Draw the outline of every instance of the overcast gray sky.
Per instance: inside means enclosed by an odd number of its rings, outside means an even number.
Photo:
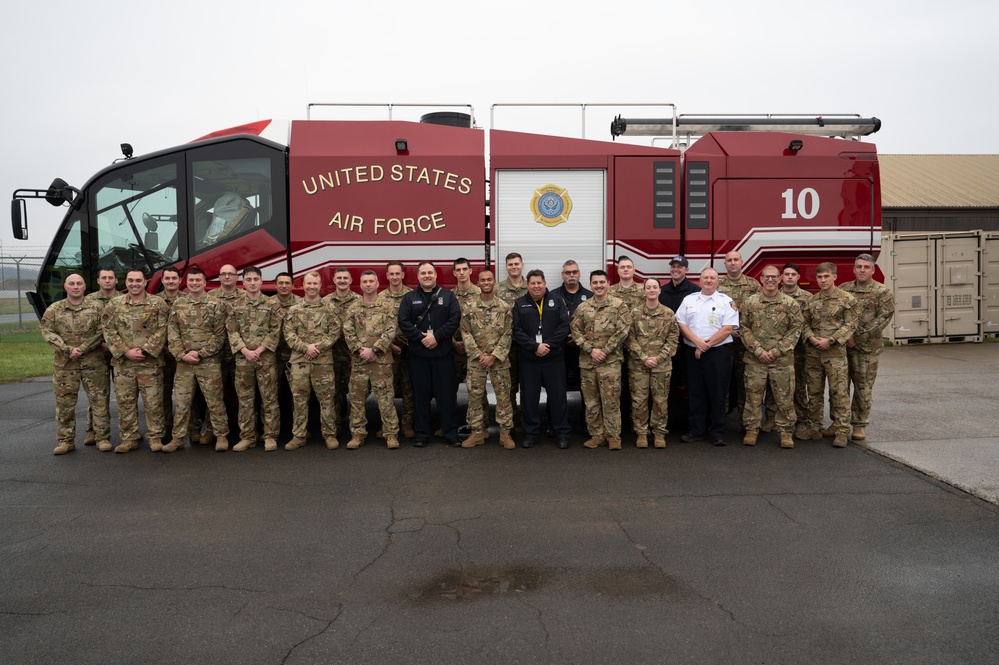
[[[985,1],[764,1],[752,3],[721,0],[707,3],[637,0],[625,2],[533,1],[426,3],[398,0],[363,2],[183,0],[154,4],[113,0],[43,2],[7,2],[0,11],[5,34],[0,43],[0,79],[4,92],[5,159],[0,164],[0,192],[9,195],[18,187],[45,188],[56,175],[77,186],[120,155],[118,144],[130,141],[138,155],[185,142],[217,129],[265,118],[303,119],[309,102],[468,103],[474,107],[479,126],[489,127],[489,105],[510,102],[612,103],[675,103],[679,113],[854,113],[882,118],[884,128],[871,138],[882,153],[999,153],[999,126],[996,121],[999,8]],[[4,254],[48,245],[64,210],[29,202],[30,241],[13,241],[6,206],[0,234]],[[497,115],[497,127],[579,135],[578,113],[547,118],[548,126],[531,124],[520,114]],[[587,137],[608,140],[607,124],[594,113]],[[624,109],[634,117],[651,114]]]

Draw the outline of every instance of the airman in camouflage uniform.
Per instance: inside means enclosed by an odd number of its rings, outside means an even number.
[[[174,380],[176,369],[176,360],[170,352],[168,345],[164,350],[163,387],[164,404],[163,408],[164,414],[164,439],[172,438],[173,404],[172,400]],[[164,268],[161,274],[161,283],[164,289],[158,294],[171,308],[175,301],[182,295],[180,291],[181,277],[178,269],[172,266]]]
[[[293,293],[293,280],[290,274],[286,272],[278,273],[275,279],[276,294],[273,298],[274,302],[280,307],[282,320],[286,318],[288,310],[293,306],[300,303],[302,299]],[[279,373],[290,384],[290,372],[288,364],[291,356],[291,351],[285,339],[282,326],[276,356]]]
[[[333,347],[334,369],[336,381],[334,408],[334,417],[338,427],[349,418],[348,398],[352,363],[352,356],[342,335]],[[352,276],[349,269],[341,267],[336,269],[333,277],[336,290],[328,295],[324,299],[336,313],[342,328],[347,310],[360,296],[351,290]]]
[[[177,299],[170,311],[168,322],[168,348],[178,361],[174,384],[176,406],[173,425],[174,438],[163,448],[164,452],[172,453],[184,447],[184,433],[189,430],[195,386],[199,386],[206,403],[207,411],[216,440],[215,450],[220,452],[228,449],[228,418],[224,401],[221,362],[221,351],[226,338],[226,318],[229,310],[221,300],[209,297],[204,291],[205,275],[199,268],[191,268],[187,275],[188,293]]]
[[[205,292],[209,298],[220,300],[228,309],[236,302],[246,296],[244,290],[238,287],[238,274],[234,266],[229,263],[220,268],[219,276],[220,288]],[[235,393],[235,359],[227,337],[224,335],[220,357],[223,393],[230,394]],[[200,444],[209,444],[214,440],[215,434],[203,411],[194,410],[192,416],[199,427],[204,420],[205,432],[200,438]],[[196,403],[199,408],[204,408],[205,404],[199,399]]]
[[[243,270],[243,284],[246,297],[236,302],[228,311],[226,329],[229,343],[235,357],[235,386],[238,399],[238,419],[241,440],[232,448],[236,452],[241,452],[257,444],[257,420],[256,395],[259,388],[263,425],[264,451],[276,451],[276,440],[280,432],[280,410],[278,398],[278,372],[275,353],[280,335],[283,311],[276,301],[261,293],[262,278],[260,269],[252,265]]]
[[[485,442],[488,437],[486,401],[486,385],[487,377],[491,378],[497,403],[496,417],[500,430],[499,441],[507,449],[514,449],[516,444],[510,435],[514,426],[512,405],[510,401],[510,367],[509,352],[512,341],[513,310],[510,305],[494,296],[495,278],[490,270],[482,270],[478,276],[479,297],[470,300],[463,306],[460,326],[467,354],[468,420],[472,435],[462,443],[462,448],[470,448]]]
[[[747,296],[758,291],[760,287],[759,283],[742,273],[743,261],[740,253],[736,251],[726,253],[725,259],[726,274],[718,280],[718,291],[731,297],[737,309],[741,306]],[[732,355],[732,368],[729,387],[728,412],[737,408],[741,414],[745,403],[745,375],[744,346],[741,340],[739,331],[737,328],[732,334],[733,341],[730,348]]]
[[[320,407],[321,430],[328,449],[335,449],[340,445],[336,437],[337,427],[333,404],[335,381],[332,348],[341,335],[341,325],[335,311],[320,296],[322,281],[318,273],[313,271],[305,275],[303,282],[305,297],[301,303],[290,308],[284,323],[285,337],[292,351],[290,360],[291,372],[291,388],[294,401],[293,412],[292,440],[285,445],[285,450],[294,450],[306,445],[308,437],[308,416],[310,395],[314,390]]]
[[[114,449],[116,453],[126,453],[137,448],[141,437],[138,424],[138,400],[140,393],[145,408],[147,432],[150,450],[156,452],[162,449],[163,419],[162,373],[163,353],[167,335],[167,318],[170,308],[161,297],[145,293],[146,279],[141,270],[130,270],[126,276],[127,294],[111,300],[102,313],[102,325],[105,341],[113,356],[114,384],[118,407],[121,443]]]
[[[854,333],[857,323],[856,300],[852,295],[835,286],[836,266],[831,263],[821,263],[816,270],[816,280],[821,290],[811,296],[803,310],[804,322],[802,337],[806,344],[806,362],[805,371],[809,397],[809,413],[806,428],[798,427],[798,439],[822,439],[822,418],[825,384],[828,377],[833,426],[835,432],[834,447],[846,447],[849,430],[849,387],[846,343]]]
[[[630,386],[632,423],[637,436],[637,448],[647,448],[650,425],[655,448],[666,448],[669,391],[672,369],[672,358],[677,351],[679,340],[679,328],[672,310],[659,302],[661,287],[657,279],[647,279],[643,286],[644,303],[633,312],[633,319],[626,344],[628,352],[628,370]],[[651,418],[649,405],[650,399],[652,403]]]
[[[97,278],[98,284],[98,290],[85,296],[85,301],[96,306],[101,314],[112,299],[121,295],[117,290],[118,279],[114,271],[110,269],[99,269]],[[88,400],[86,433],[84,441],[84,445],[92,445],[97,442],[92,421],[92,406]],[[102,355],[104,362],[106,381],[110,387],[111,381],[111,362],[112,356],[102,337],[101,343]],[[110,391],[109,389],[105,407],[110,413]]]
[[[631,328],[632,315],[625,301],[608,295],[609,282],[605,270],[591,271],[590,284],[594,297],[579,305],[570,323],[571,334],[580,351],[581,390],[585,406],[587,428],[591,437],[583,445],[593,449],[606,443],[612,451],[621,449],[621,418],[620,401],[624,344]]]
[[[453,272],[456,278],[456,283],[452,292],[458,300],[460,307],[463,313],[467,305],[479,298],[481,292],[478,286],[470,280],[471,270],[470,261],[466,258],[460,257],[453,262]],[[462,332],[460,328],[453,337],[455,353],[455,387],[456,391],[461,383],[466,381],[468,357],[462,337]],[[484,405],[486,415],[488,415],[488,397],[483,394],[485,400]]]
[[[111,450],[108,405],[110,386],[102,349],[101,310],[96,302],[85,300],[86,283],[80,275],[71,273],[63,284],[68,298],[53,303],[44,313],[40,325],[43,338],[54,348],[53,365],[53,381],[58,442],[53,454],[60,455],[75,450],[76,408],[81,383],[93,408],[93,419],[98,449],[104,452]]]
[[[853,295],[857,302],[858,318],[857,327],[851,339],[847,341],[847,348],[849,375],[853,390],[851,407],[852,441],[863,441],[866,437],[865,429],[869,423],[869,416],[872,405],[873,389],[879,366],[879,357],[883,349],[882,332],[894,314],[894,298],[890,289],[874,280],[874,260],[871,254],[862,254],[856,258],[854,266],[855,280],[844,284],[840,288]]]
[[[522,257],[519,253],[513,252],[506,255],[505,264],[507,275],[506,279],[498,283],[495,290],[495,296],[513,308],[516,301],[528,293],[528,280],[523,277],[524,262]],[[519,424],[522,405],[518,405],[517,396],[520,386],[520,350],[517,345],[512,344],[509,356],[510,363],[511,393],[510,399],[514,410],[515,421]]]
[[[624,300],[629,310],[633,315],[645,303],[644,284],[634,280],[635,268],[633,260],[628,255],[620,255],[617,260],[617,272],[619,280],[616,284],[611,285],[608,290],[609,295]],[[622,365],[622,377],[620,398],[622,419],[623,426],[634,425],[631,412],[632,398],[630,387],[630,374],[626,357]],[[645,437],[638,436],[638,443],[645,442]]]
[[[807,419],[807,383],[804,376],[805,356],[806,352],[805,343],[799,338],[794,351],[794,403],[796,418],[795,424],[800,425],[805,423]],[[800,275],[799,267],[792,263],[788,263],[783,266],[782,273],[782,293],[794,298],[802,312],[811,294],[798,286]],[[765,400],[766,410],[766,418],[760,429],[765,432],[770,432],[776,424],[776,408],[772,394],[768,389]]]
[[[411,382],[409,375],[408,365],[405,355],[408,339],[400,329],[392,345],[393,363],[393,381],[394,389],[401,395],[402,403],[400,422],[402,435],[410,439],[414,436],[413,422],[415,405]],[[386,278],[390,285],[380,292],[379,298],[387,299],[392,305],[394,315],[397,316],[402,299],[411,289],[402,283],[404,276],[404,269],[402,264],[398,262],[389,262],[386,267]]]
[[[746,399],[742,415],[743,425],[746,431],[743,441],[744,445],[755,445],[761,425],[761,409],[768,386],[777,406],[776,423],[780,436],[782,448],[793,448],[792,432],[796,421],[793,398],[795,384],[794,369],[794,350],[800,338],[804,321],[799,305],[793,298],[781,292],[780,274],[776,266],[766,265],[761,272],[762,290],[745,298],[739,312],[740,329],[744,347]]]
[[[369,393],[373,392],[377,401],[382,421],[382,432],[386,439],[388,449],[399,448],[398,433],[399,429],[398,418],[394,404],[394,391],[392,369],[393,356],[391,348],[398,332],[397,316],[389,299],[378,298],[378,279],[374,271],[365,270],[360,277],[362,296],[354,300],[347,309],[343,318],[343,337],[351,355],[353,364],[348,395],[350,407],[350,422],[351,438],[347,445],[347,449],[358,449],[367,437],[367,419],[365,403]]]

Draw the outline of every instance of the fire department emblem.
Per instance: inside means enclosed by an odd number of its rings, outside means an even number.
[[[565,189],[552,184],[548,184],[541,188],[535,190],[530,206],[536,222],[549,227],[553,227],[567,221],[572,209],[572,201]]]

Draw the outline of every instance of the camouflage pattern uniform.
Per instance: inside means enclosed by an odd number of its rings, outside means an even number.
[[[732,355],[732,369],[729,388],[728,412],[737,407],[740,413],[743,411],[745,402],[745,375],[744,346],[741,339],[734,337],[730,347]],[[760,290],[759,282],[742,273],[739,278],[734,280],[728,277],[726,272],[720,276],[717,290],[731,297],[737,309],[741,307],[746,297]]]
[[[58,445],[75,446],[76,422],[76,407],[81,383],[92,408],[95,439],[99,442],[107,442],[110,438],[110,421],[108,409],[110,382],[102,348],[101,310],[98,302],[84,300],[80,305],[73,305],[67,298],[52,304],[44,313],[40,325],[43,338],[54,347],[53,366],[53,379]],[[78,359],[71,359],[70,354],[75,347],[84,353]]]
[[[333,347],[334,371],[336,378],[334,405],[334,419],[338,426],[341,422],[349,417],[348,408],[350,379],[352,366],[352,358],[346,342],[342,335]],[[360,295],[352,291],[343,296],[338,295],[335,291],[324,298],[336,314],[342,329],[347,310],[356,300],[360,299]]]
[[[402,401],[400,424],[403,430],[412,432],[415,405],[408,367],[405,355],[408,339],[400,329],[393,343],[401,348],[402,352],[397,356],[393,355],[393,380],[394,390],[401,395]],[[403,296],[412,290],[403,284],[399,293],[393,293],[387,288],[379,293],[379,298],[388,300],[392,305],[393,315],[397,318],[398,312]]]
[[[803,309],[804,321],[802,337],[806,345],[806,358],[805,373],[808,390],[808,430],[822,430],[823,412],[823,399],[827,376],[829,385],[833,425],[837,434],[849,435],[849,388],[847,354],[845,344],[856,328],[857,320],[856,300],[852,295],[836,287],[829,296],[819,292],[812,295]],[[812,336],[830,338],[836,341],[826,350],[817,349],[808,340]]]
[[[246,297],[237,302],[229,309],[226,321],[226,329],[229,343],[235,357],[235,387],[238,399],[238,417],[240,441],[256,441],[257,412],[255,406],[256,393],[258,388],[263,416],[263,435],[265,439],[276,439],[280,432],[280,410],[278,396],[278,370],[275,353],[281,333],[283,311],[276,299],[261,294],[255,301]],[[265,347],[257,362],[251,362],[241,353],[245,347],[252,351],[262,346]]]
[[[221,359],[223,345],[227,342],[226,329],[227,305],[217,298],[210,298],[206,295],[197,300],[187,295],[178,298],[169,312],[168,335],[168,349],[178,361],[174,384],[176,402],[173,429],[176,438],[182,440],[190,425],[196,384],[200,389],[205,400],[212,431],[219,437],[227,437],[229,430],[227,412],[223,397],[223,385]],[[191,351],[197,351],[201,361],[193,365],[183,361],[182,356]]]
[[[334,407],[335,378],[332,348],[341,335],[340,319],[330,305],[321,299],[311,303],[304,300],[300,303],[290,308],[284,323],[285,337],[292,351],[290,360],[291,372],[291,388],[294,401],[292,434],[295,439],[308,439],[308,418],[310,393],[314,391],[319,403],[322,434],[324,438],[335,437],[337,430]],[[310,344],[316,344],[320,352],[319,356],[311,360],[304,357]]]
[[[653,434],[664,436],[669,432],[667,428],[669,391],[672,369],[672,358],[678,350],[679,328],[672,310],[664,305],[658,303],[655,309],[650,310],[643,303],[634,313],[626,345],[628,352],[628,368],[631,396],[631,414],[634,431],[640,437],[647,437],[651,429]],[[646,367],[643,362],[650,357],[655,357],[658,363],[655,368]],[[650,397],[652,403],[651,422],[649,405]]]
[[[761,409],[768,386],[776,404],[776,424],[779,432],[791,435],[797,419],[794,409],[793,398],[795,387],[794,364],[794,350],[800,338],[804,322],[800,307],[794,298],[779,291],[774,297],[768,297],[761,291],[747,296],[740,309],[740,330],[745,350],[744,357],[745,367],[746,397],[742,417],[743,425],[747,432],[759,432],[761,424]],[[775,355],[773,362],[765,363],[758,359],[767,350]]]
[[[856,280],[840,285],[840,288],[854,296],[857,301],[858,318],[857,327],[853,335],[856,347],[847,349],[849,374],[850,381],[853,387],[853,395],[851,407],[851,424],[855,427],[866,427],[869,423],[869,416],[872,404],[873,389],[879,366],[879,357],[883,349],[882,332],[894,314],[894,298],[890,289],[872,279],[862,286]]]
[[[162,367],[164,363],[163,354],[167,336],[167,320],[170,309],[163,299],[146,293],[139,302],[135,302],[127,295],[113,298],[101,314],[105,341],[111,353],[114,372],[114,388],[118,404],[120,436],[123,444],[128,443],[136,447],[141,437],[138,422],[138,400],[140,393],[145,409],[147,430],[146,435],[151,444],[161,442],[164,427],[163,422]],[[134,361],[125,357],[125,353],[132,348],[141,348],[147,356],[142,361]]]
[[[510,402],[514,411],[514,418],[518,419],[521,409],[517,401],[517,395],[520,388],[520,350],[515,344],[511,346],[509,357],[510,365]],[[527,286],[528,280],[522,276],[520,286],[516,287],[512,284],[509,277],[497,284],[493,295],[512,307],[518,298],[527,295],[528,291]]]
[[[468,304],[480,296],[481,291],[477,285],[470,283],[468,288],[463,290],[457,285],[452,291],[458,300],[461,309],[463,313]],[[460,384],[466,380],[467,351],[459,351],[457,344],[455,346],[455,385],[456,390]],[[453,337],[454,342],[462,342],[462,332],[460,328]]]
[[[620,441],[622,428],[620,402],[622,372],[623,348],[631,327],[632,315],[626,302],[617,297],[608,297],[602,303],[592,298],[579,305],[570,323],[571,334],[580,351],[581,391],[585,406],[587,428],[592,438],[616,441]],[[589,351],[594,348],[600,348],[607,356],[603,362],[595,365]]]
[[[104,297],[99,290],[86,295],[84,299],[85,303],[90,303],[97,307],[98,311],[101,315],[107,305],[112,299],[121,295],[117,293],[110,297]],[[111,361],[112,355],[103,342],[102,337],[102,356],[103,358],[107,384],[111,386]],[[88,400],[86,432],[88,436],[94,431],[92,416],[92,406]],[[110,388],[109,390],[106,405],[108,411],[110,414]]]
[[[168,346],[164,350],[163,391],[164,403],[163,407],[164,417],[164,439],[169,440],[172,435],[172,425],[174,412],[172,399],[173,393],[174,380],[176,372],[176,360],[170,352]],[[162,291],[159,295],[171,308],[176,301],[183,293],[178,292],[175,296],[167,296]]]
[[[285,339],[283,327],[282,327],[276,352],[276,357],[279,373],[290,385],[290,375],[289,362],[291,354],[291,350]],[[282,321],[286,318],[288,310],[293,306],[302,302],[302,297],[292,294],[288,298],[285,302],[277,295],[273,296],[273,300],[280,308],[280,314]]]
[[[472,432],[483,432],[487,429],[486,390],[487,376],[491,378],[497,402],[496,417],[501,432],[509,434],[513,429],[513,410],[511,401],[510,368],[511,363],[509,357],[512,339],[513,314],[509,304],[495,297],[487,301],[482,300],[480,296],[469,301],[463,306],[460,326],[467,353],[468,422]],[[483,368],[478,359],[483,353],[496,357],[493,366],[489,369]]]
[[[794,353],[794,403],[796,419],[796,424],[805,424],[807,420],[808,393],[807,384],[804,373],[806,345],[799,336]],[[793,298],[803,313],[805,304],[810,297],[810,293],[796,286],[794,293],[781,292]],[[772,394],[768,389],[765,400],[766,408],[766,421],[776,422],[776,408]]]
[[[220,357],[221,363],[222,386],[224,391],[231,395],[235,392],[235,360],[226,334],[224,335],[223,344]],[[220,301],[226,305],[227,310],[236,302],[246,297],[245,290],[237,287],[228,294],[221,288],[206,291],[206,296]],[[209,428],[205,412],[206,404],[204,400],[206,396],[200,395],[195,403],[197,408],[192,411],[192,418],[198,427],[203,423],[207,432]]]
[[[608,287],[608,295],[624,300],[630,311],[634,313],[635,310],[644,305],[645,300],[644,289],[644,284],[634,280],[630,286],[625,287],[619,282]]]
[[[397,437],[399,430],[398,416],[395,409],[392,367],[393,361],[391,346],[398,333],[397,316],[389,299],[377,298],[374,303],[367,303],[359,296],[347,309],[343,318],[343,337],[351,355],[353,366],[351,370],[348,398],[350,406],[350,428],[352,437],[363,441],[367,436],[367,419],[365,403],[368,395],[373,392],[377,401],[382,421],[382,431],[386,438]],[[362,347],[375,349],[376,359],[372,362],[364,361],[359,354]]]

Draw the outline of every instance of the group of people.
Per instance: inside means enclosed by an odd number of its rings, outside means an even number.
[[[223,395],[228,384],[237,394],[239,439],[231,450],[244,451],[263,441],[265,451],[277,450],[281,427],[279,385],[287,383],[292,399],[290,451],[308,444],[309,404],[314,393],[325,447],[337,449],[340,416],[349,421],[348,449],[357,449],[369,438],[365,401],[374,394],[383,427],[374,435],[396,449],[401,435],[423,448],[435,434],[454,446],[472,448],[489,440],[487,380],[493,385],[500,445],[515,448],[514,431],[522,432],[521,447],[535,446],[542,438],[542,387],[546,393],[547,429],[561,449],[571,446],[566,391],[578,381],[585,409],[586,447],[620,449],[627,419],[640,448],[666,448],[671,396],[686,392],[688,430],[680,439],[723,445],[727,412],[740,409],[746,445],[755,445],[760,432],[779,431],[781,446],[832,435],[836,447],[865,438],[883,328],[894,313],[891,291],[873,280],[874,260],[868,253],[856,257],[853,281],[836,286],[836,265],[824,262],[816,269],[817,294],[799,289],[799,267],[765,265],[758,282],[742,273],[742,257],[734,251],[725,256],[725,276],[707,267],[696,286],[687,279],[688,259],[679,255],[670,262],[670,280],[635,281],[633,260],[619,256],[615,285],[605,270],[591,271],[587,289],[575,260],[563,263],[561,287],[549,290],[543,270],[524,271],[523,257],[515,252],[505,256],[506,280],[498,281],[490,269],[480,271],[474,284],[468,259],[454,260],[455,289],[442,289],[433,262],[419,263],[416,289],[403,285],[404,267],[399,261],[386,265],[387,287],[381,291],[377,273],[365,269],[354,293],[349,269],[333,272],[334,290],[324,297],[321,274],[310,271],[302,280],[303,297],[294,295],[291,274],[278,274],[273,297],[262,294],[262,272],[252,265],[242,270],[242,289],[234,265],[221,267],[218,288],[207,292],[205,275],[198,267],[187,270],[185,292],[177,269],[164,269],[160,294],[147,294],[144,272],[132,269],[125,276],[126,291],[119,294],[114,271],[100,270],[97,291],[87,295],[85,279],[74,273],[65,280],[66,298],[50,306],[42,318],[42,335],[53,346],[58,455],[75,450],[77,397],[81,384],[88,398],[87,443],[123,454],[139,447],[138,398],[142,397],[146,418],[145,436],[151,451],[175,452],[191,441],[229,450],[229,420]],[[118,405],[120,444],[111,448],[109,405],[112,376]],[[456,407],[458,385],[464,380],[468,390],[467,431],[462,436]],[[824,395],[828,383],[832,425],[823,429]],[[431,402],[436,401],[439,428],[433,427]],[[396,390],[402,393],[401,415],[395,408]]]

